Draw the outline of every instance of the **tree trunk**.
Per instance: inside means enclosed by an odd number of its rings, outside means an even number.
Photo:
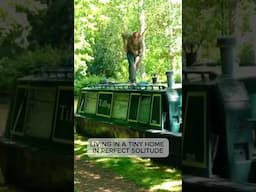
[[[255,3],[251,2],[247,2],[247,4],[243,7],[242,8],[241,2],[237,2],[235,12],[234,34],[236,38],[236,53],[235,58],[236,56],[237,66],[235,67],[239,67],[239,64],[243,64],[240,61],[240,54],[242,50],[243,47],[247,44],[251,44],[252,46],[253,51],[252,60],[248,63],[246,64],[252,63],[256,63],[256,56],[255,58],[256,52],[256,35],[255,37],[256,31],[256,26],[255,21],[256,17],[255,10]],[[245,31],[243,31],[243,23],[245,19],[244,18],[244,14],[248,14],[248,19],[246,19],[246,23],[247,21],[250,28]]]
[[[170,43],[169,47],[170,61],[170,68],[172,71],[174,67],[173,64],[174,54],[172,52],[172,46]],[[170,22],[172,19],[172,14],[171,16],[172,10],[172,0],[169,0],[169,12]],[[169,29],[170,42],[173,37],[173,29],[170,24]]]
[[[254,4],[252,8],[254,9],[254,10],[251,16],[250,21],[250,25],[252,29],[252,39],[253,37],[252,41],[253,45],[254,61],[253,60],[255,66],[256,64],[256,34],[255,36],[256,32],[256,22],[255,24],[256,15],[255,11],[256,9],[256,5]]]
[[[144,4],[144,0],[139,0],[139,14],[140,18],[139,16],[140,24],[140,31],[142,34],[142,50],[141,63],[142,61],[145,56],[145,34],[146,26],[145,17]],[[141,65],[140,64],[139,69],[140,73],[143,79],[144,77],[145,79],[145,66]]]
[[[241,49],[241,45],[243,44],[243,35],[241,29],[241,25],[242,19],[240,13],[241,15],[240,10],[240,5],[238,2],[235,8],[235,18],[234,31],[233,35],[234,35],[236,39],[235,52],[235,59],[236,63],[235,64],[235,68],[238,68],[239,66],[240,59],[239,57],[239,53]]]
[[[177,45],[180,44],[176,41],[173,41],[171,40],[176,39],[180,38],[177,36],[177,30],[181,30],[182,26],[176,26],[174,27],[170,21],[169,30],[169,34],[170,42],[174,42],[175,43],[170,43],[169,48],[170,62],[170,66],[169,70],[173,70],[175,74],[173,75],[180,74],[181,76],[181,68],[182,64],[180,63],[178,63],[179,66],[176,65],[175,67],[174,63],[174,59],[176,55],[180,50],[181,53],[182,49]],[[178,19],[172,14],[177,7],[173,7],[175,6],[177,6],[181,9],[181,6],[178,5],[181,4],[181,1],[173,0],[168,0],[169,4],[169,20],[172,21]],[[181,10],[179,11],[181,12]]]

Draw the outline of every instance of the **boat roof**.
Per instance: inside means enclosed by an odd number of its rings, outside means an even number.
[[[193,73],[197,74],[202,73],[206,73],[214,75],[219,76],[222,74],[221,66],[212,66],[196,65],[198,66],[183,67],[183,73]],[[233,73],[235,79],[256,79],[256,66],[238,66],[240,67],[235,67]]]
[[[136,84],[126,83],[108,83],[106,84],[101,84],[93,85],[82,88],[82,91],[105,91],[124,92],[165,92],[169,90],[169,89],[166,84],[153,84],[149,83],[145,84],[146,83],[140,84],[141,83]],[[173,85],[173,89],[181,89],[182,86],[181,83],[179,84],[175,84]]]
[[[113,91],[138,92],[142,92],[140,91],[147,92],[164,92],[168,91],[168,88],[166,84],[150,84],[146,83],[140,84],[141,83],[136,84],[126,83],[128,84],[118,83],[109,83],[105,84],[101,84],[93,85],[82,88],[82,91]],[[182,85],[180,84],[174,84],[173,87],[173,89],[181,89]]]
[[[30,83],[37,82],[50,82],[54,83],[61,82],[73,82],[73,68],[68,67],[61,67],[63,68],[47,69],[41,69],[33,71],[33,74],[29,75],[26,76],[18,79],[19,82],[27,82],[25,83],[32,82]]]

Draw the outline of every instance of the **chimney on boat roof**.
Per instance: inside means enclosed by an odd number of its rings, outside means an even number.
[[[233,77],[234,65],[234,51],[233,51],[235,43],[235,38],[230,36],[224,36],[217,39],[217,46],[220,47],[220,55],[221,63],[222,75],[227,76],[225,77],[231,78]]]
[[[171,89],[172,89],[173,85],[173,78],[172,80],[173,76],[173,71],[168,71],[166,72],[167,80],[168,88]]]

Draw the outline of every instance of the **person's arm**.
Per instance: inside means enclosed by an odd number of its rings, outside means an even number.
[[[143,45],[141,40],[140,42],[138,51],[138,55],[136,56],[135,63],[136,69],[138,69],[142,60],[143,54]]]
[[[127,33],[122,33],[123,45],[124,50],[127,54],[127,45],[128,41],[127,43],[128,35]]]

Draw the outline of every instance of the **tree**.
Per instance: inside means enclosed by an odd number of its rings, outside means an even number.
[[[181,58],[182,48],[181,50],[182,44],[182,39],[181,35],[182,27],[181,11],[182,13],[181,6],[181,1],[177,0],[169,0],[169,13],[170,21],[171,21],[168,27],[169,27],[169,33],[170,43],[169,47],[170,61],[170,69],[174,71],[175,72],[174,75],[177,79],[178,77],[180,82],[181,80],[181,74],[182,76],[181,69],[181,64],[182,60]]]
[[[0,61],[0,88],[5,90],[14,88],[16,80],[21,77],[30,74],[34,69],[52,67],[59,67],[67,64],[73,53],[69,51],[72,50],[73,44],[71,45],[69,38],[62,38],[65,37],[73,37],[71,30],[73,31],[73,18],[67,19],[73,12],[69,13],[70,9],[63,10],[59,10],[56,16],[56,11],[58,8],[57,4],[65,2],[65,1],[56,0],[48,7],[38,1],[30,0],[6,0],[4,1],[0,1],[0,21],[2,25],[0,27],[0,44],[1,42],[0,51],[1,56]],[[66,4],[60,8],[64,9],[67,6],[72,5],[71,1],[66,0]],[[54,32],[59,33],[58,38],[54,37]],[[62,20],[58,18],[62,16]],[[44,33],[49,31],[52,31],[49,33]],[[54,28],[54,30],[49,30]]]
[[[183,48],[187,45],[197,47],[196,52],[198,50],[201,61],[205,58],[209,59],[210,58],[215,59],[215,63],[219,57],[218,50],[216,46],[216,41],[218,37],[225,35],[231,35],[235,36],[238,42],[237,47],[237,53],[236,57],[239,58],[239,50],[242,43],[243,35],[242,23],[249,23],[243,21],[249,21],[247,14],[256,5],[252,0],[239,1],[231,0],[214,0],[210,1],[200,0],[188,0],[183,2]]]
[[[32,29],[29,21],[27,16],[27,12],[33,15],[37,15],[41,11],[46,9],[46,5],[34,0],[4,0],[0,2],[0,21],[1,25],[0,30],[0,44],[2,48],[1,51],[1,55],[9,55],[17,49],[26,49],[29,45],[28,36]],[[6,46],[11,50],[7,52]]]
[[[144,36],[145,46],[145,54],[141,64],[141,71],[145,71],[145,77],[141,78],[139,75],[139,80],[151,80],[151,75],[156,72],[162,82],[165,78],[165,72],[170,69],[177,70],[177,67],[180,63],[179,55],[181,52],[176,52],[172,55],[173,59],[172,65],[170,65],[170,46],[174,47],[177,42],[181,41],[181,30],[174,30],[174,36],[170,37],[169,31],[169,27],[175,25],[181,26],[181,21],[177,22],[176,20],[181,18],[181,6],[174,6],[170,17],[168,6],[168,1],[164,0],[143,0],[133,0],[129,1],[115,0],[75,0],[75,61],[76,81],[81,81],[85,78],[89,78],[95,75],[102,76],[108,78],[113,78],[119,81],[127,82],[128,72],[128,64],[125,53],[123,51],[123,45],[121,35],[124,32],[143,31],[146,27],[146,35]]]
[[[217,0],[215,2],[211,1],[212,2],[201,0],[200,1],[194,0],[183,1],[183,17],[182,21],[183,25],[182,33],[183,41],[183,48],[187,57],[191,54],[191,57],[195,57],[200,47],[204,46],[206,47],[211,46],[216,44],[216,38],[220,32],[222,23],[220,22],[220,18],[222,13],[219,8],[219,4],[216,3]],[[187,62],[189,58],[186,58]]]
[[[140,59],[142,61],[145,56],[145,51],[146,47],[144,46],[146,46],[145,42],[146,26],[145,15],[144,4],[144,0],[139,0],[138,8],[139,10],[139,15],[140,27],[140,31],[142,34],[142,55]],[[145,77],[145,67],[141,65],[139,65],[140,70],[141,68],[141,73],[142,77]]]

